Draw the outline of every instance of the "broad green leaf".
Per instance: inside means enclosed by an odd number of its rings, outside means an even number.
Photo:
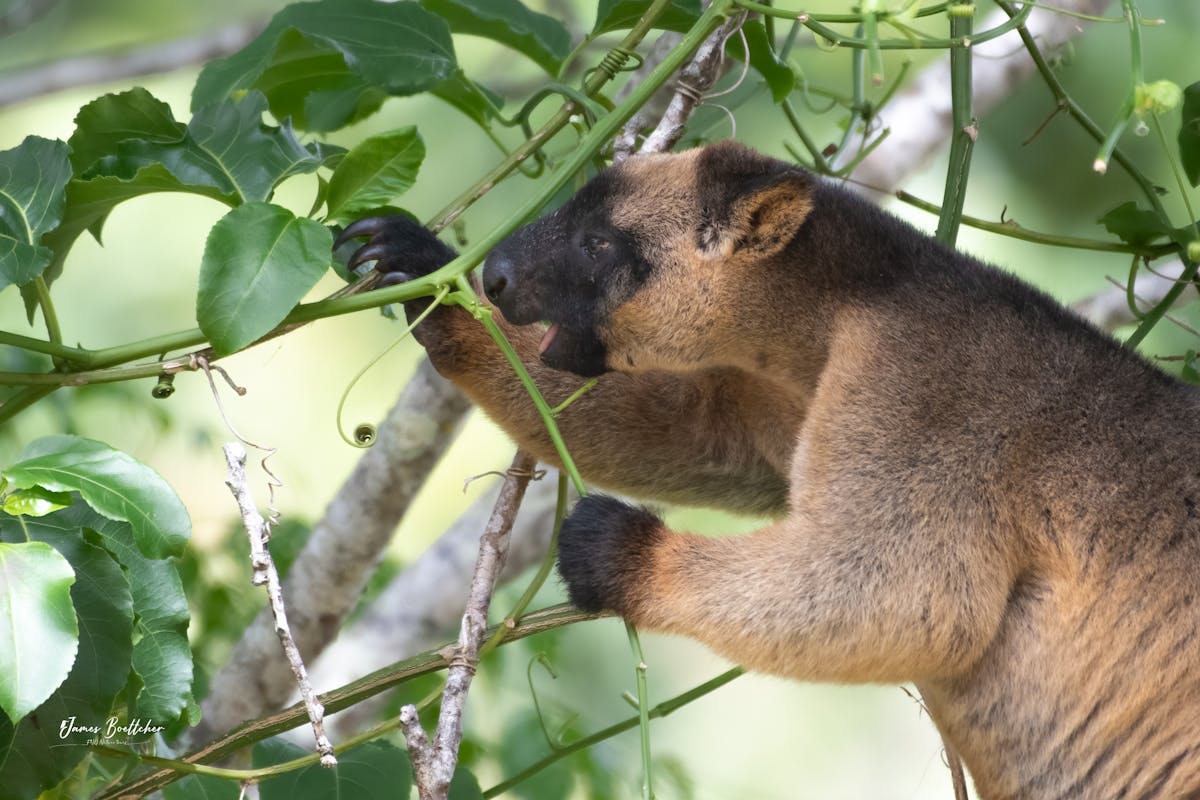
[[[129,717],[154,720],[156,725],[170,725],[190,710],[195,701],[192,694],[193,664],[187,634],[191,612],[174,559],[148,559],[136,545],[130,524],[101,517],[85,505],[78,504],[55,518],[100,534],[104,546],[125,569],[131,586],[133,609],[137,617],[139,637],[133,648],[132,666],[142,685],[131,703]]]
[[[265,203],[248,203],[229,212],[210,231],[202,258],[197,303],[197,322],[219,355],[232,353],[254,342],[280,323],[329,267],[332,236],[326,227],[306,218],[296,218],[288,209]]]
[[[453,32],[485,37],[501,43],[527,56],[551,75],[556,75],[563,60],[571,50],[571,37],[564,25],[552,17],[529,10],[518,0],[420,0],[422,6],[438,15],[449,24]]]
[[[507,727],[504,736],[496,753],[504,774],[514,774],[528,765],[546,756],[549,751],[541,724],[536,713],[529,710],[519,713]],[[572,766],[568,759],[555,763],[513,788],[512,796],[532,800],[553,797],[566,797],[570,795],[574,781]]]
[[[407,755],[403,750],[385,741],[375,740],[338,754],[338,766],[332,770],[315,765],[262,781],[259,785],[261,800],[320,800],[343,797],[359,800],[391,800],[408,797],[412,783],[411,769]],[[309,751],[279,739],[269,739],[255,746],[253,760],[255,767],[277,764],[306,755]]]
[[[14,491],[6,495],[0,505],[0,510],[15,516],[24,516],[39,517],[70,506],[72,502],[70,493],[51,492],[39,486],[35,486],[28,489]]]
[[[75,117],[76,130],[67,143],[71,146],[71,161],[77,174],[83,174],[102,157],[115,153],[119,143],[130,140],[147,141],[162,145],[181,143],[186,136],[187,127],[175,119],[169,106],[144,89],[139,87],[117,94],[107,94],[83,106]]]
[[[128,579],[121,568],[103,548],[84,541],[84,532],[60,519],[61,512],[38,519],[17,519],[0,513],[0,541],[9,543],[31,541],[47,543],[68,560],[77,578],[69,591],[79,625],[78,650],[69,675],[46,701],[15,726],[0,713],[0,797],[28,798],[59,784],[88,753],[87,741],[97,735],[86,728],[103,729],[111,715],[114,698],[124,688],[129,674],[133,619]]]
[[[483,794],[477,778],[469,769],[459,767],[455,771],[450,784],[448,795],[449,800],[482,800]]]
[[[106,518],[130,522],[139,551],[153,559],[180,554],[190,534],[190,522],[186,509],[170,486],[155,472],[126,454],[97,441],[69,435],[56,435],[37,439],[24,449],[17,462],[4,471],[4,475],[15,488],[28,488],[36,485],[55,492],[78,491],[90,506]]]
[[[70,597],[70,586],[75,582],[75,574],[67,560],[49,545],[39,542],[9,544],[0,542],[0,707],[15,724],[48,698],[70,673],[78,645],[78,623]]]
[[[282,32],[268,65],[254,83],[255,88],[267,97],[272,114],[278,119],[291,118],[294,124],[302,130],[327,131],[337,129],[372,114],[387,96],[386,92],[372,86],[348,67],[343,53],[324,43],[310,39],[296,29],[289,29]]]
[[[504,107],[504,99],[490,91],[485,87],[466,78],[462,71],[457,70],[455,76],[436,85],[428,91],[457,109],[481,127],[487,130],[490,122],[496,118],[498,110]]]
[[[1128,201],[1106,212],[1098,221],[1111,233],[1117,236],[1123,241],[1132,245],[1145,245],[1166,238],[1185,245],[1195,236],[1191,225],[1173,229],[1166,225],[1158,215],[1151,210],[1140,208],[1135,201]]]
[[[71,174],[67,145],[60,141],[28,136],[17,147],[0,153],[0,291],[10,285],[22,285],[30,282],[44,271],[51,261],[51,251],[41,245],[41,236],[59,224],[63,213],[65,185]]]
[[[1181,112],[1181,125],[1178,137],[1178,142],[1181,161],[1186,174],[1193,187],[1200,186],[1200,80],[1185,88],[1183,92],[1183,102]]]
[[[263,123],[262,116],[267,109],[266,99],[259,92],[251,92],[239,101],[228,100],[207,106],[196,112],[187,127],[187,135],[179,141],[167,142],[143,138],[131,138],[116,143],[114,152],[97,159],[83,178],[114,177],[131,182],[142,169],[161,164],[181,184],[249,202],[268,199],[279,182],[293,174],[316,171],[328,154],[319,146],[306,147],[299,142],[288,122],[277,128]]]
[[[299,98],[318,91],[329,101],[331,93],[349,94],[354,100],[340,102],[341,112],[372,107],[375,97],[364,104],[363,93],[371,87],[387,95],[408,95],[419,93],[452,76],[456,63],[450,32],[446,22],[414,2],[381,3],[374,0],[320,0],[286,6],[251,43],[233,56],[208,63],[200,74],[192,95],[193,110],[215,103],[239,91],[257,88],[265,93],[273,109],[287,107],[302,128],[313,124],[310,105],[301,105]],[[320,121],[328,126],[333,117]],[[347,80],[347,73],[358,81]]]
[[[424,144],[415,127],[410,126],[366,139],[347,153],[331,176],[326,200],[329,218],[344,221],[355,219],[369,209],[388,204],[412,186],[425,153]]]
[[[600,0],[597,7],[597,18],[591,36],[632,28],[651,5],[651,0]],[[653,27],[683,33],[687,32],[699,17],[701,12],[699,0],[673,0],[656,21]]]
[[[771,91],[774,103],[781,103],[791,92],[795,85],[795,75],[791,67],[778,58],[770,45],[763,23],[759,20],[750,20],[742,25],[749,54],[749,60],[752,67],[763,77]],[[740,37],[732,36],[726,46],[727,52],[739,59],[745,59]]]
[[[268,200],[279,182],[292,175],[316,171],[334,148],[318,145],[304,146],[299,141],[287,120],[278,128],[262,123],[262,115],[267,109],[266,97],[254,91],[238,102],[223,102],[196,111],[187,129],[199,147],[212,156],[229,176],[242,199],[248,202]]]

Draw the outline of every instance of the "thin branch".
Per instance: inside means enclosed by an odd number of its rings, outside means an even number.
[[[370,671],[388,666],[398,654],[420,652],[444,641],[445,634],[460,619],[478,550],[480,533],[486,525],[499,491],[499,485],[479,498],[414,561],[406,566],[357,618],[346,625],[312,668],[312,679],[317,686],[342,686]],[[544,560],[551,541],[557,503],[555,481],[543,480],[529,486],[512,532],[507,559],[500,577],[502,583]],[[338,740],[351,736],[377,717],[384,698],[361,702],[327,720],[327,727]],[[514,622],[524,614],[513,616]]]
[[[370,674],[350,684],[320,695],[319,699],[330,712],[342,710],[418,677],[436,672],[449,666],[448,652],[453,648],[447,646],[428,650]],[[184,757],[187,763],[215,763],[255,743],[300,726],[306,721],[306,714],[302,704],[296,704],[288,708],[263,717],[246,721],[236,729]],[[560,604],[525,615],[515,623],[502,623],[507,632],[501,646],[547,631],[609,615],[586,613],[566,604]],[[185,776],[175,769],[160,769],[106,790],[95,800],[136,800]],[[500,629],[499,625],[488,629],[492,636]]]
[[[669,151],[683,134],[687,120],[703,98],[703,93],[709,89],[720,75],[723,66],[725,41],[745,22],[747,12],[743,11],[732,15],[711,35],[701,45],[693,58],[676,79],[676,91],[659,123],[645,141],[642,152],[657,153]]]
[[[888,137],[853,169],[853,176],[886,192],[892,192],[947,143],[952,125],[949,58],[940,58],[921,71],[912,82],[875,113],[879,126],[890,131]],[[988,43],[974,46],[973,81],[973,103],[976,116],[984,117],[1034,74],[1035,66],[1014,33]],[[1025,24],[1047,52],[1056,52],[1087,29],[1087,24],[1044,9],[1035,9]],[[1112,0],[1063,0],[1058,4],[1074,12],[1099,14]],[[1007,15],[998,10],[980,22],[984,29],[997,27]],[[862,146],[861,140],[837,155],[837,165],[844,165]]]
[[[275,621],[275,630],[289,663],[312,727],[321,765],[330,768],[338,765],[332,745],[325,733],[323,724],[324,708],[313,692],[304,663],[290,631],[279,577],[268,548],[269,528],[265,520],[258,511],[247,485],[246,466],[247,454],[241,443],[231,442],[223,447],[228,469],[227,483],[238,505],[249,541],[254,585],[266,585],[270,609]]]
[[[438,375],[425,358],[380,426],[374,446],[365,452],[348,479],[337,492],[294,563],[286,582],[287,599],[300,651],[311,660],[322,651],[335,634],[337,627],[358,601],[366,581],[405,510],[451,442],[458,424],[471,406],[463,393]],[[201,743],[239,723],[285,703],[291,694],[286,665],[278,658],[270,616],[264,611],[249,625],[224,666],[213,678],[200,724],[187,735],[190,742]]]
[[[448,673],[437,726],[431,743],[422,728],[415,706],[407,705],[402,708],[400,717],[414,771],[419,797],[423,800],[440,800],[447,797],[458,759],[458,749],[463,735],[463,717],[466,698],[476,670],[480,650],[486,635],[488,610],[498,574],[504,562],[515,517],[536,465],[535,458],[518,450],[507,473],[491,516],[480,540],[478,555],[458,640]]]
[[[39,64],[0,75],[0,108],[62,90],[83,86],[119,82],[129,78],[169,72],[224,57],[243,48],[261,31],[265,24],[261,19],[229,25],[206,33],[134,48],[121,48]]]

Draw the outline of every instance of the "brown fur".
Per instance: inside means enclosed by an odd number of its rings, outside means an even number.
[[[939,727],[964,759],[982,798],[1200,798],[1200,444],[1200,403],[1196,391],[1162,374],[1028,287],[929,240],[885,214],[796,170],[728,143],[677,155],[629,160],[608,178],[607,219],[640,242],[650,275],[608,283],[597,324],[611,372],[558,419],[583,474],[598,485],[638,496],[784,515],[750,537],[705,538],[668,530],[652,516],[609,499],[587,499],[568,521],[559,567],[580,604],[615,609],[639,626],[694,637],[749,668],[804,680],[917,683]],[[446,311],[419,333],[435,362],[524,446],[552,463],[555,455],[530,402],[479,326],[459,311]],[[577,389],[581,379],[542,366],[537,355],[540,330],[508,327],[509,335],[552,404]],[[527,234],[569,264],[568,237],[532,226]],[[538,224],[570,231],[584,211],[573,206]],[[531,293],[545,288],[533,271],[522,274]]]

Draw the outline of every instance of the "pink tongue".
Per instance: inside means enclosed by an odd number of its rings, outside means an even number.
[[[539,355],[545,352],[551,345],[559,331],[559,327],[558,322],[550,325],[540,342],[539,347]]]

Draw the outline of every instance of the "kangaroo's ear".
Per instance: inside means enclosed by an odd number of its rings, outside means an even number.
[[[814,180],[811,175],[790,165],[763,156],[736,143],[724,142],[706,148],[699,159],[697,180],[701,205],[701,224],[697,234],[697,243],[702,255],[708,258],[750,257],[757,260],[773,256],[789,243],[811,210]]]

